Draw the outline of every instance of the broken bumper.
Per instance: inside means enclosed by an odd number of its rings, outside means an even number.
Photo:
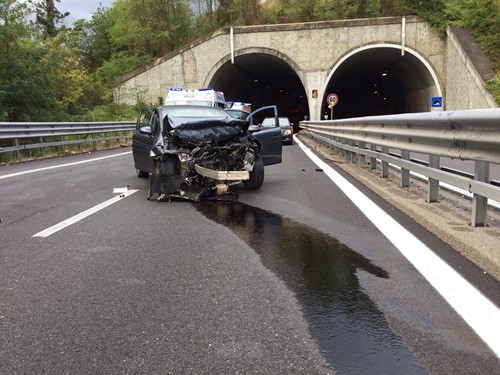
[[[195,165],[195,169],[198,174],[215,180],[226,181],[236,181],[249,180],[250,176],[249,171],[221,171],[205,168],[199,165]]]

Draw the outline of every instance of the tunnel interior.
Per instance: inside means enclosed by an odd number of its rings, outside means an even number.
[[[262,53],[249,53],[235,57],[233,65],[230,60],[223,64],[210,81],[210,87],[224,92],[226,101],[239,101],[252,103],[252,110],[267,105],[277,105],[280,116],[288,117],[298,131],[298,122],[302,120],[309,115],[308,104],[304,88],[295,70],[286,62],[282,59],[273,55]]]
[[[438,92],[433,78],[426,66],[414,55],[408,52],[402,55],[400,49],[386,47],[363,50],[351,56],[340,64],[333,73],[326,87],[321,109],[322,119],[332,117],[336,119],[351,117],[420,112],[429,111],[431,96]],[[332,108],[328,108],[327,96],[332,93],[338,95],[338,103]]]
[[[299,130],[298,123],[306,118],[341,118],[429,111],[431,96],[438,93],[436,83],[428,69],[419,58],[410,53],[401,54],[401,49],[389,47],[377,47],[362,50],[351,55],[335,68],[326,85],[323,97],[313,98],[313,93],[307,93],[298,75],[291,65],[281,58],[268,53],[246,53],[235,57],[233,65],[229,60],[219,68],[209,82],[210,87],[224,92],[227,101],[240,101],[252,103],[253,109],[272,104],[278,105],[279,115],[289,117],[294,124],[295,130]],[[311,117],[309,110],[308,100],[321,100],[320,112]],[[328,108],[327,97],[330,93],[335,93],[339,99],[333,109]]]

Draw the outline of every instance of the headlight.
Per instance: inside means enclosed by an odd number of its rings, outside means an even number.
[[[286,135],[291,135],[292,133],[293,132],[289,129],[285,129],[283,134]]]

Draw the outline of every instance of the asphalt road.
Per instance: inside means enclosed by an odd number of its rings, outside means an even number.
[[[239,203],[197,204],[186,201],[162,202],[146,200],[147,180],[136,178],[129,148],[0,167],[0,374],[60,373],[287,374],[365,373],[492,374],[500,369],[498,358],[477,333],[399,251],[328,176],[296,145],[284,147],[284,163],[266,168],[264,186],[258,191],[247,191],[238,185]],[[441,257],[454,257],[452,249],[366,189],[357,187]],[[452,263],[464,270],[473,285],[497,307],[500,300],[498,283],[463,259],[455,258]],[[73,221],[44,237],[35,236],[71,217]],[[127,186],[129,190],[123,198],[113,190]],[[105,201],[107,206],[77,217]]]

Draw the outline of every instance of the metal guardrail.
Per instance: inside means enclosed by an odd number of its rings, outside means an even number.
[[[12,151],[16,152],[17,158],[21,157],[21,151],[31,149],[42,149],[42,154],[45,148],[55,146],[60,146],[64,152],[65,145],[78,144],[80,148],[84,143],[93,143],[94,151],[96,147],[96,142],[123,139],[131,137],[130,133],[135,127],[136,122],[128,121],[122,122],[17,122],[0,122],[0,144],[11,143],[10,146],[0,147],[0,153],[10,152]],[[30,139],[31,141],[21,144],[19,140],[25,140]],[[50,140],[45,140],[48,138],[53,138]]]
[[[410,171],[428,177],[428,202],[436,202],[438,198],[439,182],[443,182],[473,193],[473,201],[471,226],[480,226],[485,225],[488,199],[500,201],[500,188],[491,184],[489,177],[490,163],[500,164],[500,108],[419,113],[363,117],[338,120],[314,121],[301,121],[300,125],[306,135],[316,140],[341,150],[347,158],[353,161],[356,157],[360,166],[364,166],[366,157],[370,157],[370,169],[376,169],[377,159],[381,164],[382,177],[388,177],[390,163],[401,168],[401,187],[409,187]],[[473,178],[462,176],[440,169],[440,157],[475,161],[475,172]],[[412,162],[410,156],[411,152],[429,155],[428,165]],[[388,150],[399,150],[400,156],[391,155]]]

